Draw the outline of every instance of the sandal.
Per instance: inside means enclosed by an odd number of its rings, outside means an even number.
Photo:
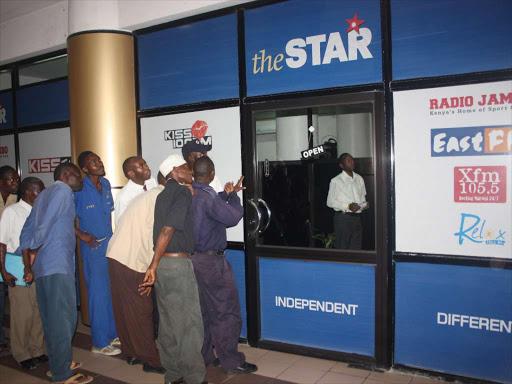
[[[80,362],[78,362],[72,361],[70,368],[71,370],[75,370],[82,367],[83,364]],[[52,375],[51,371],[47,371],[47,376],[51,378],[52,376]]]
[[[58,384],[84,384],[89,383],[93,381],[93,377],[92,376],[88,376],[82,373],[78,373],[73,376],[69,378],[65,381],[59,382],[55,382]]]

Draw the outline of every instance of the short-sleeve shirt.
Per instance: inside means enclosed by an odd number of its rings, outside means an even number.
[[[5,203],[4,202],[2,197],[0,195],[0,217],[5,208],[16,203],[17,201],[17,195],[15,194],[10,194],[7,199]]]
[[[87,175],[84,179],[82,190],[75,192],[75,198],[76,214],[79,219],[79,227],[80,231],[93,235],[98,239],[110,238],[112,235],[111,212],[114,208],[114,202],[112,196],[110,182],[105,178],[101,177],[102,190],[101,194]]]
[[[18,203],[8,206],[1,215],[0,222],[0,243],[6,244],[7,252],[14,253],[20,245],[20,236],[23,226],[31,211],[32,207],[22,199]]]
[[[164,226],[171,227],[175,229],[173,236],[165,251],[167,253],[194,253],[194,238],[192,217],[188,213],[192,198],[190,190],[173,179],[169,179],[163,191],[158,195],[155,206],[155,214],[153,234],[154,242],[156,246],[157,239],[161,231]]]

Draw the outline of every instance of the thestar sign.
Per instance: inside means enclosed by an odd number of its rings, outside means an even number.
[[[358,51],[363,59],[370,59],[374,57],[368,48],[372,40],[372,31],[368,28],[359,28],[366,20],[359,20],[356,12],[353,18],[344,20],[350,25],[347,29],[347,50],[341,36],[340,32],[334,32],[312,36],[304,38],[295,38],[288,41],[285,47],[285,54],[281,53],[274,56],[270,55],[266,55],[265,49],[261,50],[252,57],[253,67],[253,74],[282,70],[285,65],[293,69],[302,68],[309,60],[312,66],[327,65],[334,61],[342,62],[358,60]]]

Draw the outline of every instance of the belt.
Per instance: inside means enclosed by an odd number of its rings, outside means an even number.
[[[360,216],[360,213],[351,212],[339,211],[337,212],[336,213],[344,215],[353,216]]]
[[[183,258],[188,258],[189,256],[189,254],[187,253],[165,253],[162,255],[166,257]]]
[[[198,253],[200,253],[208,255],[212,255],[225,256],[225,250],[213,250],[209,251],[198,251]]]

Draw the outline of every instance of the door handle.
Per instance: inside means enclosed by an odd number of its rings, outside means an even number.
[[[259,198],[258,197],[258,202],[262,204],[265,208],[267,212],[267,215],[268,219],[266,224],[263,229],[259,230],[259,233],[262,233],[266,231],[270,224],[271,220],[271,211],[268,205],[263,199]]]
[[[258,208],[257,204],[251,199],[247,199],[246,201],[255,209],[256,213],[257,221],[257,225],[256,225],[254,230],[249,232],[248,235],[250,237],[254,237],[259,230],[261,224],[261,220],[262,216],[260,211]]]

